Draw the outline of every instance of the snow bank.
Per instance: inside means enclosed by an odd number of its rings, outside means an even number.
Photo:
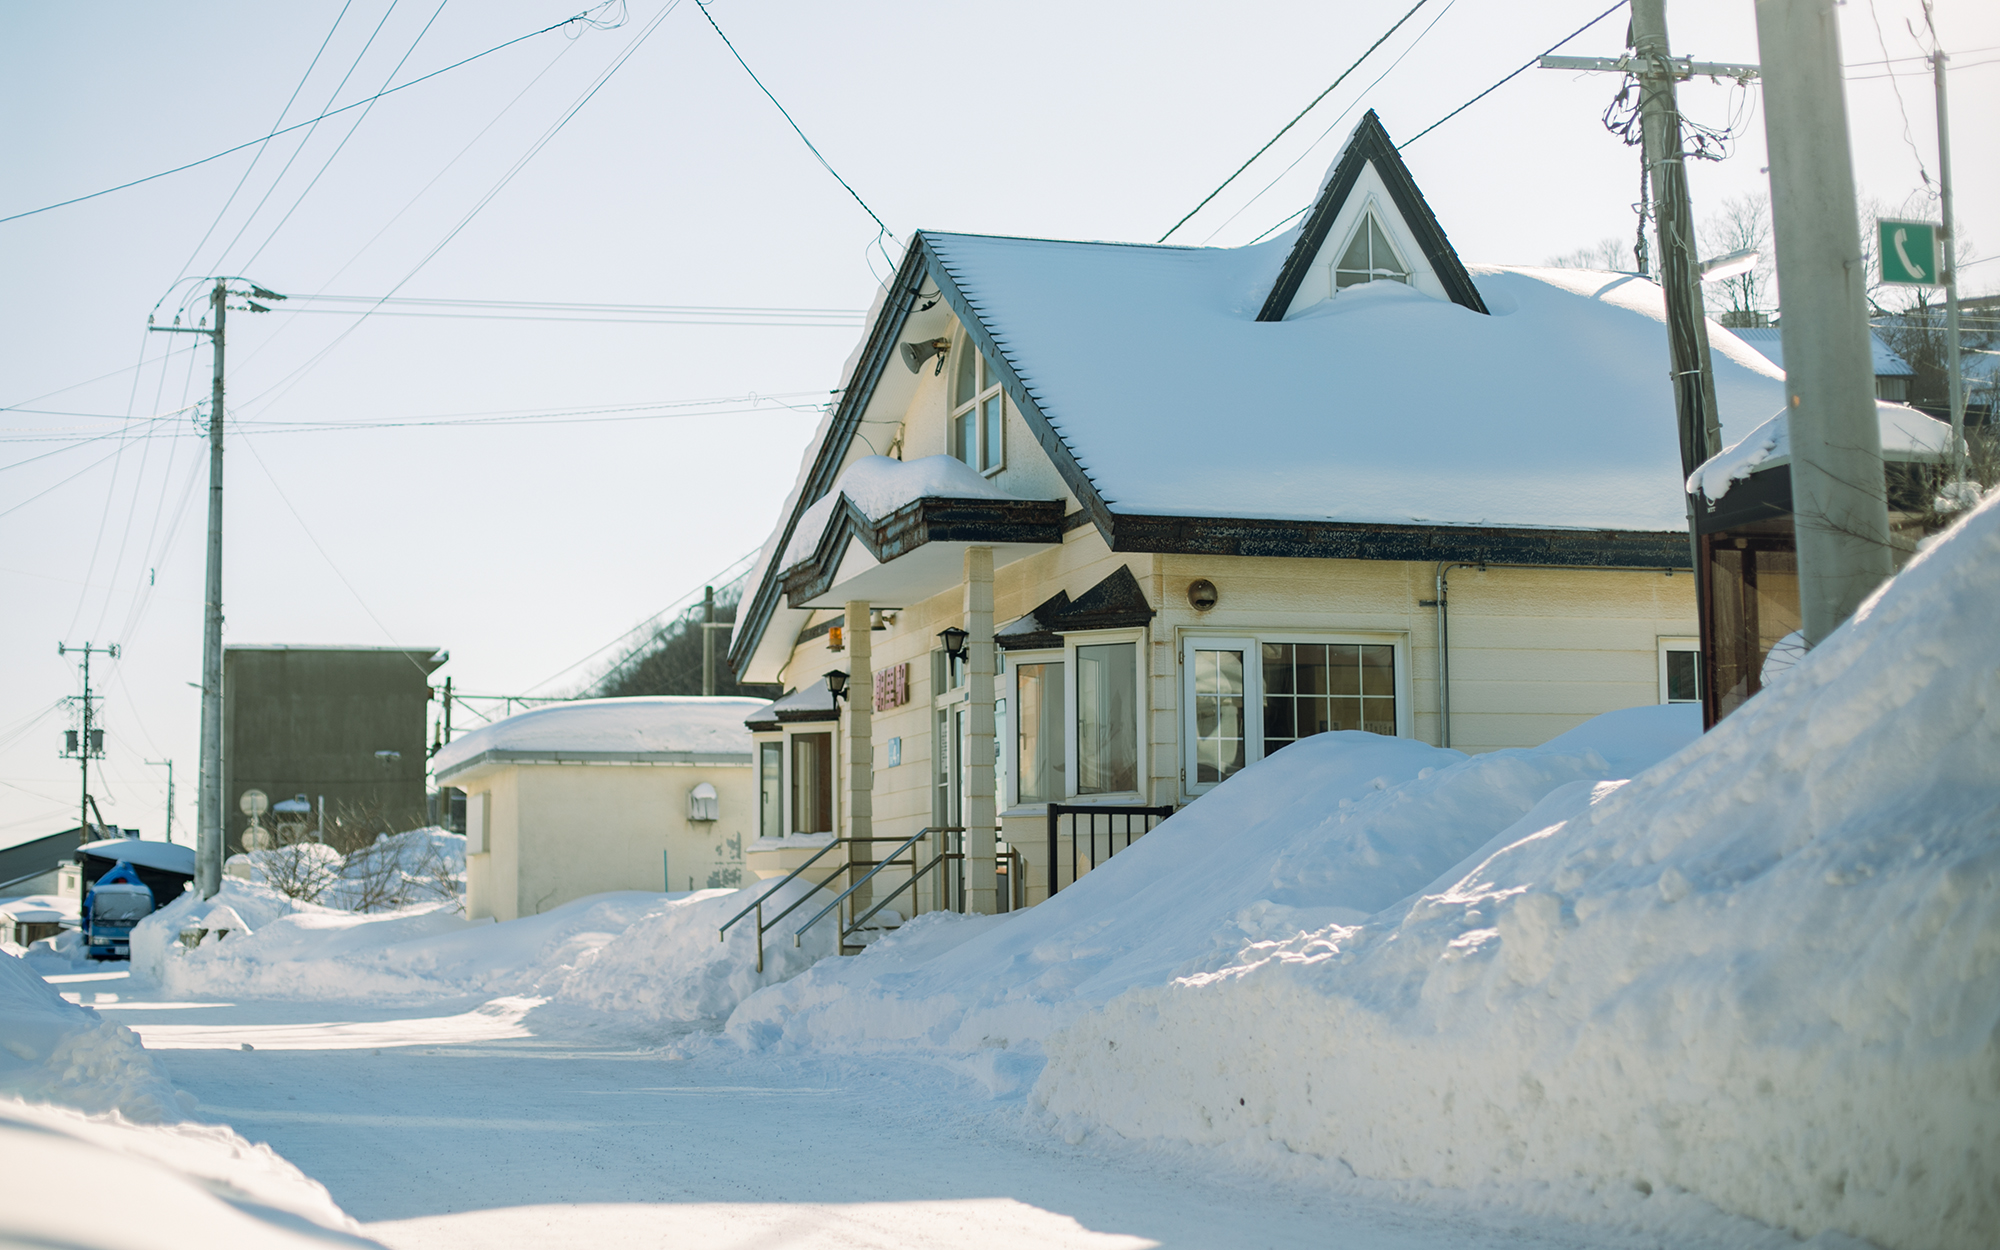
[[[69,1002],[21,958],[0,953],[0,1093],[34,1101],[58,1103],[95,1112],[116,1111],[133,1120],[152,1121],[178,1116],[179,1106],[171,1086],[129,1028],[101,1019],[95,1011]]]
[[[0,1244],[75,1250],[132,1250],[136,1248],[200,1246],[205,1250],[290,1250],[294,1248],[375,1246],[319,1185],[264,1145],[252,1145],[226,1126],[189,1123],[141,1126],[116,1115],[87,1115],[68,1109],[0,1100],[0,1156],[8,1162],[0,1174]]]
[[[1893,1247],[1987,1247],[2000,1217],[2000,777],[2000,684],[1992,622],[2000,617],[2000,500],[1990,500],[1918,558],[1776,687],[1748,703],[1697,744],[1625,783],[1563,785],[1416,898],[1366,919],[1248,935],[1233,958],[1130,992],[1050,1038],[1036,1097],[1072,1135],[1103,1125],[1128,1136],[1268,1147],[1340,1160],[1360,1175],[1459,1186],[1521,1182],[1590,1187],[1606,1198],[1688,1190],[1720,1208],[1811,1236],[1833,1230]]]
[[[627,892],[590,896],[537,915],[503,923],[467,920],[449,903],[365,915],[302,903],[253,883],[231,880],[207,903],[188,894],[139,924],[133,934],[133,972],[179,995],[398,1003],[506,995],[535,996],[644,1023],[716,1023],[754,991],[795,975],[832,951],[831,922],[815,927],[802,949],[790,946],[790,927],[768,936],[763,973],[757,971],[755,936],[745,921],[718,943],[717,928],[756,896],[744,890],[709,890],[678,894]],[[178,931],[225,906],[237,912],[248,929],[184,949]],[[810,888],[798,881],[773,894],[766,911],[783,908]]]
[[[1686,708],[1648,708],[1601,719],[1539,750],[1501,750],[1473,757],[1410,740],[1350,731],[1306,738],[1239,774],[1046,903],[1010,917],[961,921],[928,936],[925,959],[889,941],[856,958],[833,961],[745,1001],[728,1022],[729,1035],[746,1046],[892,1047],[921,1044],[965,1052],[1029,1044],[1135,986],[1163,986],[1188,969],[1227,962],[1247,941],[1356,922],[1409,896],[1523,815],[1559,786],[1617,776],[1607,752],[1625,765],[1650,763],[1696,737],[1700,723]]]

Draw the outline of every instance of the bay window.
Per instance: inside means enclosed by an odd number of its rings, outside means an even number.
[[[1128,641],[1075,646],[1074,651],[1076,794],[1087,795],[1133,792],[1139,790],[1137,643]]]

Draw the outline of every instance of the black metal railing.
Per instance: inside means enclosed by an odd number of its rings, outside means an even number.
[[[1175,806],[1103,805],[1049,805],[1047,811],[1049,867],[1048,872],[1049,897],[1132,843],[1175,812]],[[1062,821],[1069,821],[1068,856],[1063,855]]]

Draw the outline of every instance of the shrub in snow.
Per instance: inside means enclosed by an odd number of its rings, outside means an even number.
[[[276,846],[230,857],[231,874],[300,901],[360,912],[388,911],[439,902],[456,903],[465,889],[465,836],[434,828],[379,834],[372,841],[360,840],[345,853],[314,839],[302,827],[286,829]]]
[[[2000,1221],[2000,787],[2000,685],[1992,622],[2000,619],[2000,498],[1988,502],[1917,559],[1787,676],[1693,746],[1626,783],[1568,784],[1414,899],[1365,920],[1253,935],[1232,958],[1127,993],[1051,1037],[1037,1097],[1072,1132],[1103,1124],[1128,1135],[1213,1143],[1262,1142],[1342,1161],[1361,1174],[1467,1187],[1495,1180],[1592,1184],[1607,1198],[1685,1189],[1722,1208],[1811,1236],[1835,1230],[1892,1247],[1986,1247]]]

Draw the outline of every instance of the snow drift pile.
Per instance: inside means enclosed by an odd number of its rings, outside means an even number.
[[[831,927],[816,929],[802,948],[774,943],[765,951],[764,972],[757,971],[756,936],[747,923],[732,929],[726,942],[717,942],[717,929],[754,896],[748,892],[717,890],[668,895],[634,892],[593,896],[502,925],[466,920],[453,904],[436,904],[366,915],[293,900],[265,886],[230,879],[212,901],[185,894],[138,925],[133,934],[133,971],[178,994],[411,1004],[467,996],[527,995],[597,1012],[615,1012],[632,1024],[717,1022],[753,991],[795,974],[831,951]],[[231,929],[188,948],[179,939],[183,929]],[[772,896],[779,908],[809,888],[796,882]]]
[[[135,1121],[155,1121],[179,1115],[179,1106],[169,1083],[130,1029],[99,1017],[95,1011],[68,1002],[20,957],[0,953],[0,1092],[33,1101],[59,1103],[93,1112],[116,1111]]]
[[[1986,1247],[2000,1218],[2000,674],[1993,622],[2000,619],[2000,500],[1991,500],[1915,562],[1788,675],[1691,748],[1626,783],[1566,784],[1416,898],[1364,920],[1333,916],[1251,934],[1235,957],[1126,994],[1050,1038],[1037,1098],[1075,1133],[1102,1124],[1127,1135],[1221,1144],[1267,1143],[1344,1162],[1359,1174],[1471,1187],[1493,1180],[1597,1184],[1604,1192],[1674,1188],[1807,1236],[1834,1229],[1893,1247]]]
[[[1225,784],[1050,900],[1015,917],[923,919],[854,959],[830,962],[745,1002],[728,1023],[731,1035],[745,1044],[861,1048],[941,1045],[1030,1080],[1040,1062],[1031,1055],[1006,1060],[995,1051],[1029,1043],[1136,986],[1162,986],[1192,966],[1207,967],[1234,958],[1244,942],[1359,921],[1419,890],[1565,784],[1627,776],[1698,737],[1698,710],[1667,706],[1612,713],[1534,750],[1506,750],[1473,757],[1413,741],[1347,730],[1303,739]],[[998,1087],[1011,1078],[997,1070],[982,1075]]]

